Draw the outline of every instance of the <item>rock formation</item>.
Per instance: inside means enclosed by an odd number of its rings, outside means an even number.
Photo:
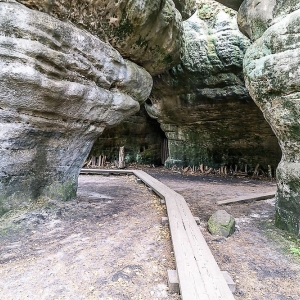
[[[91,148],[94,141],[106,127],[116,125],[125,118],[139,110],[140,103],[146,100],[152,88],[152,78],[144,69],[129,61],[123,59],[117,51],[86,31],[79,29],[70,23],[60,21],[42,12],[33,10],[14,2],[0,2],[0,120],[1,124],[0,139],[0,213],[24,202],[46,196],[64,199],[68,199],[75,195],[79,171]]]
[[[232,235],[235,231],[235,220],[233,216],[229,214],[224,210],[217,210],[209,219],[207,225],[208,230],[212,235],[216,235],[226,237],[226,238]]]
[[[237,165],[244,170],[243,166],[247,164],[253,167],[259,162],[266,170],[268,164],[276,167],[281,155],[277,140],[268,124],[264,119],[262,114],[251,99],[245,87],[242,70],[243,56],[250,43],[248,39],[238,30],[235,12],[207,1],[208,5],[201,6],[197,13],[184,22],[184,28],[185,38],[181,64],[167,72],[154,78],[154,85],[151,97],[151,103],[146,101],[146,109],[151,116],[157,119],[168,138],[170,155],[166,164],[170,166],[175,165],[197,165],[201,163],[213,167],[218,167],[225,164],[233,166]]]
[[[92,0],[75,0],[71,1],[61,0],[18,0],[31,8],[43,11],[61,20],[68,20],[79,27],[85,29],[102,40],[108,42],[116,49],[120,52],[123,57],[137,63],[145,68],[152,74],[158,74],[177,64],[179,60],[182,32],[182,19],[181,15],[177,9],[180,9],[185,19],[195,11],[195,0],[177,0],[173,2],[172,0],[115,0],[117,1],[105,0],[100,1]]]
[[[299,235],[300,225],[300,128],[299,122],[300,110],[299,102],[300,90],[300,2],[294,1],[269,0],[258,3],[254,0],[245,0],[240,9],[239,18],[241,29],[255,41],[247,50],[244,61],[244,69],[247,88],[258,106],[271,126],[277,137],[282,151],[282,158],[277,170],[276,220],[276,225],[282,228]]]

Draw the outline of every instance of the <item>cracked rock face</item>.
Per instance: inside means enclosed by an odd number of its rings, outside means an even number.
[[[260,31],[256,32],[253,26],[252,38],[260,37],[247,50],[244,61],[244,68],[246,83],[251,95],[271,126],[277,137],[282,151],[282,158],[277,170],[276,220],[277,226],[299,235],[300,209],[300,128],[299,122],[300,110],[299,102],[300,90],[300,10],[298,1],[286,1],[291,5],[288,10],[281,9],[287,13],[280,13],[280,18],[276,19],[272,19],[268,27],[263,33]],[[250,24],[256,11],[252,11],[252,1],[246,1],[243,6],[250,11],[247,12]],[[274,1],[274,7],[279,9],[283,1]],[[278,15],[275,8],[275,17]],[[244,26],[245,22],[239,25]],[[262,10],[259,14],[264,14]],[[246,26],[245,30],[249,30]]]
[[[77,26],[84,29],[103,40],[108,42],[116,49],[120,52],[123,57],[135,62],[142,66],[153,75],[158,74],[177,64],[179,60],[182,37],[182,17],[177,8],[182,12],[184,18],[188,18],[195,10],[195,0],[175,0],[176,8],[173,0],[118,0],[114,1],[108,0],[76,0],[72,1],[62,0],[18,0],[22,3],[31,8],[45,12],[61,20],[68,20]]]
[[[116,50],[85,31],[79,29],[71,24],[60,21],[46,14],[29,9],[18,3],[0,2],[0,161],[0,212],[4,212],[26,200],[32,200],[45,196],[63,199],[69,199],[76,193],[78,173],[90,150],[94,141],[105,128],[117,124],[130,115],[138,111],[140,104],[147,99],[152,87],[152,78],[145,70],[131,62],[124,60]]]
[[[188,20],[184,22],[185,42],[182,58],[182,63],[168,72],[154,78],[154,86],[151,96],[151,103],[146,102],[146,109],[150,116],[157,119],[168,138],[170,155],[165,165],[192,166],[202,164],[217,168],[221,165],[236,165],[243,170],[245,165],[253,167],[258,163],[265,167],[269,164],[275,167],[280,159],[280,150],[275,136],[262,114],[250,97],[244,83],[242,69],[242,64],[245,51],[250,44],[249,40],[238,30],[234,12],[230,11],[226,13],[223,7],[216,8],[214,3],[213,15],[203,7]],[[199,16],[204,17],[203,21]]]
[[[238,19],[239,26],[242,32],[253,40],[255,40],[262,36],[265,31],[271,26],[277,23],[284,18],[289,14],[296,10],[300,9],[300,2],[297,0],[266,0],[262,1],[258,0],[244,0],[239,10]]]

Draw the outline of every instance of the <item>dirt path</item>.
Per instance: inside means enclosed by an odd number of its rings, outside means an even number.
[[[216,206],[215,201],[258,192],[272,192],[276,187],[274,182],[251,180],[245,180],[208,176],[189,176],[167,172],[158,172],[149,168],[149,173],[184,196],[194,216],[199,216],[201,220],[201,230],[213,254],[221,269],[228,271],[237,284],[235,299],[248,300],[300,300],[300,259],[289,253],[290,246],[299,246],[299,239],[295,244],[295,239],[274,226],[275,199],[246,203],[239,203],[223,206]],[[208,232],[206,226],[209,216],[218,209],[224,209],[235,217],[238,230],[229,238],[220,238],[211,236]]]
[[[1,218],[0,229],[0,300],[29,299],[101,299],[105,300],[166,299],[181,299],[176,295],[168,295],[166,270],[175,268],[168,229],[160,225],[161,216],[166,216],[165,207],[160,205],[160,200],[143,185],[136,183],[133,176],[80,176],[78,195],[76,199],[64,203],[48,200],[43,201],[32,207],[11,213]],[[237,204],[218,207],[214,201],[255,192],[268,192],[274,190],[274,182],[266,182],[207,176],[188,176],[161,169],[150,168],[145,170],[184,196],[193,214],[201,219],[200,229],[205,237],[221,269],[229,272],[237,284],[235,299],[248,300],[300,300],[300,260],[289,252],[290,245],[299,246],[299,241],[274,227],[274,199],[244,204]],[[212,237],[207,231],[206,223],[210,215],[218,209],[224,209],[236,217],[237,231],[229,238]]]
[[[41,203],[29,211],[25,211],[14,214],[2,221],[2,231],[0,251],[0,299],[7,300],[28,299],[32,300],[51,299],[114,299],[126,300],[137,299],[179,299],[177,295],[169,295],[167,285],[167,269],[175,269],[168,229],[160,225],[161,217],[166,215],[164,209],[160,204],[159,198],[155,196],[143,185],[135,183],[134,176],[105,177],[99,176],[80,176],[78,195],[75,200],[63,203],[49,202]]]

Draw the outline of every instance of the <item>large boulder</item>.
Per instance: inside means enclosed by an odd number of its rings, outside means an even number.
[[[170,156],[166,163],[167,166],[178,165],[197,165],[201,163],[217,168],[221,165],[237,165],[244,170],[244,164],[254,167],[258,162],[267,169],[268,163],[274,167],[279,163],[281,153],[276,138],[269,125],[264,119],[262,114],[250,97],[244,83],[243,74],[243,59],[246,49],[250,46],[250,42],[238,29],[236,21],[236,13],[212,1],[206,1],[206,5],[201,5],[198,11],[188,20],[184,22],[185,37],[181,63],[167,72],[154,78],[154,87],[150,98],[152,102],[146,101],[146,108],[150,116],[158,120],[169,141]]]
[[[119,53],[109,45],[83,30],[77,28],[70,23],[60,21],[44,13],[30,9],[18,3],[0,2],[0,127],[0,213],[24,202],[47,196],[63,199],[68,199],[75,195],[79,171],[89,152],[94,141],[106,127],[111,127],[139,110],[140,104],[147,99],[152,87],[152,78],[144,69],[129,61],[123,59]]]
[[[84,29],[103,40],[108,42],[116,49],[120,52],[122,56],[135,62],[147,69],[152,74],[158,74],[166,70],[175,65],[179,62],[180,50],[182,39],[182,17],[180,13],[176,8],[180,9],[186,19],[190,15],[195,11],[195,0],[175,0],[176,6],[172,0],[119,0],[115,1],[107,0],[98,1],[82,0],[69,1],[61,0],[18,0],[22,3],[31,8],[45,12],[61,20],[68,20],[79,27]]]
[[[244,61],[244,68],[246,83],[251,95],[271,126],[277,137],[282,151],[282,158],[277,170],[276,220],[276,225],[282,228],[299,235],[300,225],[300,126],[299,122],[300,114],[299,98],[300,92],[300,10],[298,1],[272,1],[275,8],[283,12],[274,16],[281,16],[276,19],[271,18],[266,30],[261,33],[260,28],[251,27],[251,35],[253,39],[259,38],[247,49]],[[264,24],[264,10],[260,12],[253,11],[252,1],[246,0],[243,5],[249,18],[247,23],[241,22],[242,29],[248,30],[248,25],[244,28],[245,24],[253,24],[254,16]],[[287,2],[290,6],[285,10]]]
[[[207,224],[208,228],[208,230],[212,235],[216,235],[225,237],[229,237],[231,235],[235,232],[235,220],[233,216],[229,214],[224,210],[218,210],[210,217]]]
[[[265,31],[271,26],[277,23],[286,16],[296,10],[300,9],[300,2],[296,0],[266,0],[262,1],[256,0],[245,0],[240,7],[238,15],[238,21],[240,28],[242,32],[253,40],[255,40],[262,36]]]

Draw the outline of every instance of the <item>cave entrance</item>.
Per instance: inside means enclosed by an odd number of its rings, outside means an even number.
[[[144,107],[141,107],[141,110],[136,114],[130,117],[117,126],[112,128],[106,128],[101,136],[96,140],[90,153],[88,161],[91,161],[91,165],[96,165],[97,161],[96,157],[105,157],[105,164],[115,163],[119,156],[119,150],[121,146],[124,146],[125,154],[125,164],[134,163],[150,165],[163,165],[168,157],[169,156],[168,141],[164,131],[161,128],[159,122],[148,115]]]

